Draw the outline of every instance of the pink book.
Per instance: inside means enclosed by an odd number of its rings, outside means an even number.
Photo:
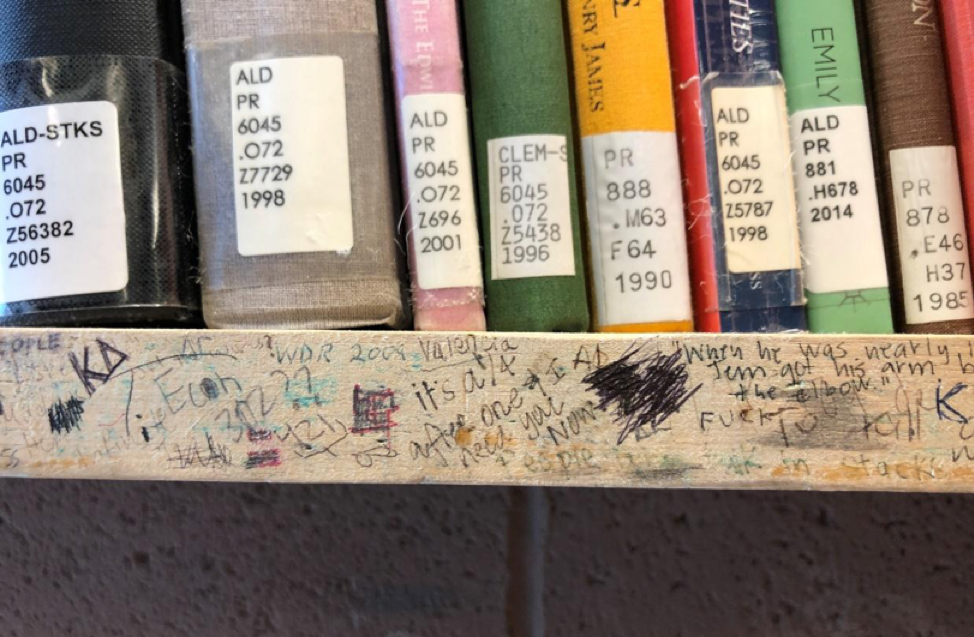
[[[456,0],[387,0],[395,80],[407,232],[415,323],[418,330],[482,331],[486,328],[480,246],[470,140]]]

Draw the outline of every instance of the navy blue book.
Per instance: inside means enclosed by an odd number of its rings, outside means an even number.
[[[687,191],[690,245],[696,291],[696,322],[700,330],[715,332],[777,332],[806,330],[798,219],[792,170],[788,112],[781,73],[773,0],[670,0],[667,7],[677,93],[678,121]]]

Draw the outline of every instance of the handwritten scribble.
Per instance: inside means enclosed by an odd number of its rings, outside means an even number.
[[[100,340],[96,339],[103,366],[103,370],[92,369],[91,353],[88,344],[83,349],[83,364],[74,352],[70,352],[68,356],[73,368],[86,390],[89,396],[94,395],[96,388],[93,381],[97,381],[103,385],[108,382],[123,363],[129,359],[129,355]]]
[[[69,433],[73,430],[80,429],[81,421],[84,411],[83,402],[72,396],[66,403],[59,401],[48,409],[48,416],[50,427],[52,433]]]
[[[630,435],[635,435],[638,441],[669,429],[661,427],[669,417],[679,412],[685,403],[702,388],[702,384],[688,389],[689,376],[685,364],[681,362],[683,352],[679,350],[668,356],[661,353],[644,354],[639,346],[634,345],[619,359],[586,375],[583,380],[599,397],[598,409],[611,412],[618,423],[622,426],[617,443],[622,444]],[[651,432],[643,431],[648,426]]]
[[[249,451],[244,465],[246,469],[267,468],[280,466],[281,462],[280,453],[280,449],[263,449],[265,450]]]
[[[946,394],[942,394],[942,384],[938,379],[938,384],[936,390],[936,403],[938,416],[939,420],[946,420],[965,425],[969,423],[969,418],[952,405],[949,401],[968,388],[968,385],[961,383],[955,384]]]
[[[350,433],[361,434],[373,432],[385,432],[398,425],[392,417],[400,408],[396,398],[395,391],[384,387],[376,390],[366,390],[359,385],[355,385],[353,395],[353,426]]]
[[[223,468],[231,466],[232,456],[229,446],[224,444],[217,444],[209,433],[205,433],[206,449],[202,449],[197,440],[186,446],[174,444],[169,448],[168,461],[170,466],[183,469],[195,467],[210,468]]]

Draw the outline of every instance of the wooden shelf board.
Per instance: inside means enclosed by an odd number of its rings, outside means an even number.
[[[0,476],[42,478],[419,484],[423,483],[678,488],[933,491],[974,491],[974,387],[974,339],[963,337],[905,337],[705,335],[535,335],[374,332],[283,332],[13,329],[0,331]]]

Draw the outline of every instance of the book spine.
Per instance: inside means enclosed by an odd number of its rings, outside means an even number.
[[[134,0],[122,4],[105,0],[0,0],[0,128],[4,150],[0,229],[6,238],[0,269],[0,326],[173,324],[196,320],[199,309],[189,144],[184,134],[188,126],[178,6],[158,0]]]
[[[782,64],[791,121],[798,206],[802,235],[802,251],[809,327],[812,332],[890,333],[894,330],[869,119],[862,77],[854,4],[852,0],[817,0],[814,4],[798,0],[777,0],[778,27],[782,46]]]
[[[590,327],[576,190],[574,149],[566,52],[560,0],[464,0],[474,131],[487,275],[486,288],[489,329],[504,331],[585,331]]]
[[[399,247],[396,221],[401,210],[392,160],[395,152],[386,97],[389,86],[376,3],[372,0],[279,0],[182,0],[193,123],[194,163],[202,271],[204,318],[209,327],[265,329],[336,329],[377,326],[402,327],[410,323],[402,285],[404,251]]]
[[[887,194],[889,199],[887,231],[895,286],[894,295],[901,331],[908,333],[970,333],[974,328],[974,306],[970,275],[970,262],[958,164],[951,118],[950,101],[937,1],[919,3],[908,0],[864,0]]]
[[[456,0],[390,0],[387,4],[395,85],[412,288],[413,315],[417,330],[483,331],[486,327],[479,238],[466,95],[464,84]]]
[[[712,201],[706,155],[706,123],[701,112],[702,97],[695,9],[693,0],[670,0],[665,3],[668,37],[670,50],[678,137],[686,206],[688,249],[690,257],[695,324],[697,330],[705,332],[721,332],[718,287],[718,267],[716,259]]]
[[[946,44],[951,93],[953,100],[953,111],[961,169],[962,187],[964,193],[969,235],[974,222],[974,56],[970,55],[974,47],[974,5],[968,0],[942,0],[942,22]]]
[[[673,48],[684,171],[686,177],[695,289],[701,292],[696,303],[698,328],[708,331],[745,332],[777,332],[803,330],[806,326],[797,215],[786,104],[780,69],[773,1],[769,0],[675,0],[667,5]]]
[[[575,76],[576,100],[583,156],[595,329],[607,332],[685,332],[693,329],[686,235],[663,0],[648,0],[627,6],[613,0],[572,0],[568,2]]]

